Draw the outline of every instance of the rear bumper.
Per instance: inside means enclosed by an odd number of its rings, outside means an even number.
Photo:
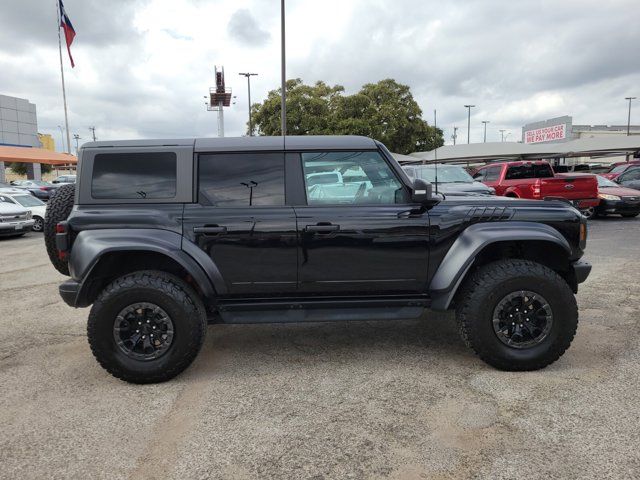
[[[574,200],[572,201],[576,208],[583,209],[594,207],[597,207],[600,203],[600,199],[596,198],[594,199],[584,199]]]
[[[59,287],[59,291],[60,295],[66,304],[73,307],[77,307],[77,301],[78,293],[80,289],[80,284],[76,281],[71,279],[62,283]]]
[[[592,266],[589,262],[582,260],[573,263],[572,265],[577,283],[579,284],[584,282],[587,278],[591,272]]]

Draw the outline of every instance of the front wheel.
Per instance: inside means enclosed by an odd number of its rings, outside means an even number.
[[[558,360],[571,344],[577,328],[578,310],[574,295],[566,281],[555,272],[547,267],[531,261],[512,259],[488,264],[478,269],[465,282],[456,300],[456,314],[461,335],[466,344],[485,362],[501,370],[522,371],[541,369]]]
[[[87,326],[89,344],[94,355],[103,368],[116,377],[131,383],[156,383],[171,379],[186,369],[196,357],[203,343],[207,325],[204,305],[194,290],[179,278],[163,272],[151,271],[140,271],[122,277],[110,283],[99,296],[91,310]]]
[[[593,219],[596,215],[596,211],[595,207],[591,207],[584,209],[580,210],[581,214],[587,218],[588,219]]]
[[[44,219],[40,217],[34,215],[33,220],[34,218],[34,223],[32,227],[32,230],[36,232],[42,232],[44,227]]]

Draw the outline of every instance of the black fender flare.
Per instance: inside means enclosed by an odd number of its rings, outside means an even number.
[[[123,251],[153,252],[162,254],[170,258],[182,266],[195,280],[206,298],[215,298],[217,294],[226,294],[226,285],[220,272],[211,258],[196,246],[192,244],[186,245],[187,249],[183,249],[183,241],[187,243],[180,234],[169,230],[147,229],[100,229],[79,232],[73,244],[69,261],[70,272],[73,279],[81,283],[77,298],[82,298],[83,287],[87,278],[91,276],[91,272],[102,256],[108,253]],[[196,252],[197,258],[193,257],[189,252]]]
[[[429,291],[432,300],[431,308],[435,310],[447,310],[462,281],[473,264],[477,255],[490,244],[505,241],[544,241],[551,242],[563,248],[569,257],[572,251],[571,247],[566,239],[559,231],[548,225],[534,222],[523,222],[491,222],[474,224],[466,228],[458,237],[448,251],[430,282]]]

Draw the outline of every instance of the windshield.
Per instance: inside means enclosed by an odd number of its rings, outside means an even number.
[[[468,174],[464,168],[456,165],[438,165],[437,169],[438,183],[473,183],[474,181],[472,177]],[[435,165],[426,165],[415,168],[415,178],[419,178],[431,183],[435,183],[435,176],[436,170]]]
[[[598,188],[599,187],[604,187],[602,188],[611,187],[618,187],[620,186],[616,183],[606,178],[599,175],[597,175]]]
[[[37,198],[31,195],[19,195],[12,198],[25,207],[34,207],[46,205]]]

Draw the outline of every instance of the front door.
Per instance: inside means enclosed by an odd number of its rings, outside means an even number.
[[[285,206],[284,167],[284,154],[280,152],[268,153],[236,153],[200,154],[198,161],[198,203],[186,205],[184,213],[184,235],[209,255],[222,275],[229,294],[256,295],[263,293],[294,293],[297,288],[297,238],[294,208]]]
[[[424,292],[426,286],[429,248],[429,219],[425,210],[409,201],[409,192],[382,155],[377,151],[345,152],[302,152],[301,157],[307,204],[295,207],[300,239],[299,272],[300,292],[347,294],[395,294]]]

